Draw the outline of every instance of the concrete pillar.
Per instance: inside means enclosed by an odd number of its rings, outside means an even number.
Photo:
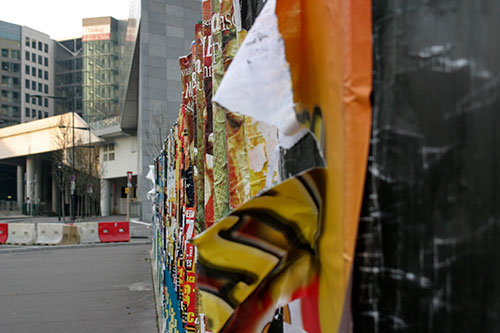
[[[58,201],[58,195],[59,191],[58,186],[58,181],[55,173],[57,172],[57,167],[54,163],[54,170],[53,170],[51,179],[52,179],[51,185],[52,189],[51,194],[52,192],[51,200],[52,204],[51,206],[52,212],[57,213],[58,211],[57,207]]]
[[[42,185],[43,187],[42,179],[42,175],[41,160],[39,159],[35,159],[35,171],[34,169],[35,177],[35,186],[34,190],[35,196],[35,204],[40,204],[42,200]]]
[[[24,190],[24,170],[23,166],[17,165],[17,198],[18,210],[21,210],[25,199]]]
[[[110,216],[111,210],[111,181],[108,179],[102,179],[100,180],[101,188],[101,199],[100,197],[101,214],[103,216]]]
[[[29,204],[34,203],[33,199],[35,195],[34,190],[35,166],[35,160],[32,158],[27,158],[26,161],[26,190],[25,194],[26,198],[29,198],[26,203],[29,205]]]

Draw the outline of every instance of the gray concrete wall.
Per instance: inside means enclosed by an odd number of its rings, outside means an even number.
[[[140,198],[146,198],[146,194],[151,188],[151,182],[145,178],[149,170],[148,165],[150,165],[161,149],[161,141],[165,139],[170,128],[176,121],[181,101],[181,84],[178,58],[191,52],[191,43],[194,39],[194,25],[201,20],[201,0],[142,0],[142,5],[140,35],[139,102],[138,130],[139,152],[138,171],[139,175],[138,184]],[[142,217],[144,221],[151,221],[152,217],[151,203],[144,200],[142,204]]]

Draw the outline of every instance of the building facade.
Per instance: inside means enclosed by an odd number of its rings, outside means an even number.
[[[55,101],[55,114],[62,114],[68,112],[75,112],[82,116],[83,112],[82,94],[83,88],[83,59],[82,38],[75,38],[71,39],[58,41],[55,44],[55,94],[58,98]]]
[[[25,26],[21,27],[21,96],[21,122],[25,122],[37,119],[42,119],[54,115],[54,109],[55,101],[45,96],[54,96],[54,42],[48,35]]]
[[[10,126],[21,122],[21,83],[21,27],[17,25],[6,22],[0,21],[0,78],[0,127]]]

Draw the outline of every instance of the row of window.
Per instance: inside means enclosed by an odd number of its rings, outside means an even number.
[[[19,84],[19,79],[16,77],[12,77],[3,75],[2,74],[1,79],[2,86],[10,88],[18,88]]]
[[[39,119],[46,118],[49,116],[48,112],[44,112],[40,110],[38,110],[27,108],[25,110],[25,117],[30,118],[37,118]],[[37,116],[38,114],[38,118]]]
[[[117,86],[105,85],[103,86],[93,86],[85,87],[84,92],[84,98],[89,100],[94,99],[117,99],[119,96],[119,90]]]
[[[2,61],[1,64],[1,68],[2,70],[7,72],[18,73],[20,69],[20,65],[16,63],[12,63],[4,61]]]
[[[3,104],[2,103],[1,110],[1,114],[5,116],[12,117],[18,117],[20,116],[19,109],[17,106],[11,106]]]
[[[19,101],[19,93],[15,91],[2,90],[0,95],[3,101],[4,101],[11,103],[18,103]]]
[[[25,81],[25,88],[30,89],[36,91],[37,86],[37,82],[33,81],[31,81],[31,85],[30,86],[30,81],[31,80],[27,79]],[[42,88],[43,86],[43,91],[46,95],[47,94],[49,93],[49,89],[47,84],[38,83],[38,91],[41,92],[42,92]]]
[[[42,99],[43,101],[43,106],[45,107],[49,107],[49,103],[48,98],[43,98],[40,96],[39,98],[38,96],[34,97],[30,96],[30,94],[26,93],[25,96],[25,101],[26,103],[30,103],[34,105],[36,105],[38,100],[38,105],[41,106],[42,106]]]
[[[49,66],[49,64],[48,57],[43,57],[40,55],[37,56],[35,53],[30,53],[29,51],[25,51],[25,60],[29,61],[30,59],[30,54],[31,56],[31,61],[35,63],[37,62],[37,58],[38,60],[38,64],[42,65],[42,64],[47,67]]]
[[[4,49],[4,47],[1,51],[1,56],[5,58],[20,59],[20,55],[19,50]]]
[[[31,67],[29,65],[25,65],[25,71],[26,75],[29,75],[31,73],[32,76],[36,77],[37,75],[37,70],[35,67]],[[38,77],[41,78],[43,77],[46,81],[47,80],[49,79],[49,75],[48,71],[42,70],[43,69],[38,69]],[[30,67],[31,69],[31,71],[30,72]]]
[[[49,48],[48,44],[40,42],[39,40],[38,42],[34,39],[29,40],[31,39],[29,37],[25,37],[25,45],[29,48],[31,44],[31,48],[36,49],[38,45],[38,50],[41,51],[43,50],[46,54],[47,53],[49,52]]]

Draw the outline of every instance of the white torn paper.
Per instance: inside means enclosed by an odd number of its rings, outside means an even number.
[[[276,0],[270,0],[266,4],[259,15],[223,78],[213,100],[227,109],[251,117],[256,120],[276,126],[283,135],[291,135],[301,128],[294,111],[293,94],[291,76],[289,65],[286,59],[284,42],[278,29],[278,22],[275,12]]]

